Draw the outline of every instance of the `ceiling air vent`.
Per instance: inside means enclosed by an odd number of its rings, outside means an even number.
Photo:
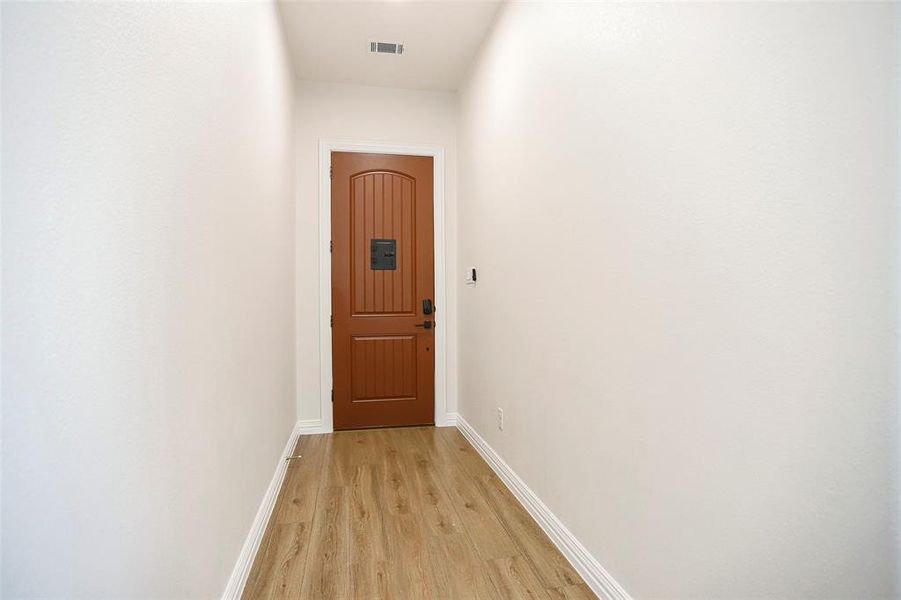
[[[402,54],[404,50],[404,46],[402,43],[380,42],[372,41],[370,44],[370,53],[376,53],[393,54],[398,55]]]

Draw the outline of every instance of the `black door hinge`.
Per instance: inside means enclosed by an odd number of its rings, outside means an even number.
[[[330,240],[330,253],[332,253],[333,252],[334,244],[333,240]]]
[[[330,327],[333,327],[334,323],[334,319],[333,315],[330,315]]]
[[[333,178],[333,166],[330,165],[330,178]]]
[[[333,404],[334,402],[334,398],[335,396],[333,388],[331,391],[331,400]]]

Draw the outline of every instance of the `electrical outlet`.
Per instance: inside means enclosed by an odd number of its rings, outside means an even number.
[[[497,410],[497,426],[499,430],[503,431],[504,427],[504,414],[502,408],[498,407]]]

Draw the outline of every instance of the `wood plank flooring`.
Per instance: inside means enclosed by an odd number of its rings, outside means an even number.
[[[278,598],[383,599],[586,599],[596,597],[480,456],[455,428],[424,427],[354,431],[301,437],[294,454],[303,457],[291,461],[275,507],[243,594],[245,600]]]

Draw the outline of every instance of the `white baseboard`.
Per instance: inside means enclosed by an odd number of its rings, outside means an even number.
[[[222,597],[223,600],[239,600],[242,594],[272,512],[287,469],[287,457],[292,455],[301,431],[301,422],[297,422],[280,457],[274,473],[254,520]]]
[[[321,419],[310,419],[306,420],[298,420],[297,425],[300,435],[307,435],[327,433],[332,433],[332,430],[323,425]],[[438,427],[453,427],[457,425],[457,413],[446,413],[443,418],[437,416],[435,425]]]
[[[436,427],[453,427],[457,426],[458,420],[458,414],[449,412],[445,414],[443,418],[438,418],[435,423]]]
[[[605,600],[632,600],[628,594],[601,565],[514,471],[462,416],[455,415],[457,427],[491,467],[581,576],[596,595]]]
[[[321,419],[310,419],[306,420],[298,420],[297,427],[300,435],[307,435],[327,433],[332,433],[332,430],[324,426]]]

